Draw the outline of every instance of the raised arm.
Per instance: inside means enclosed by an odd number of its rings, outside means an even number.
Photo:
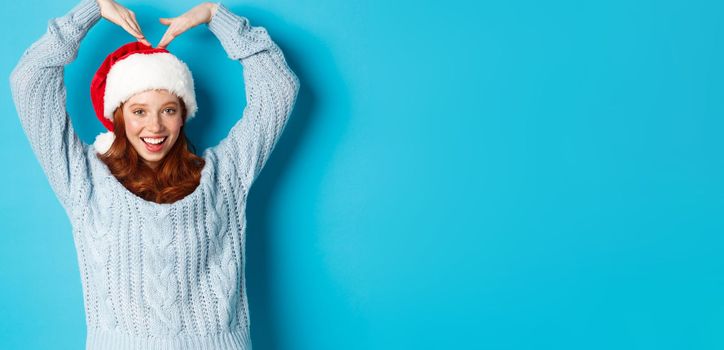
[[[24,52],[10,76],[11,92],[22,127],[30,143],[31,147],[59,200],[68,213],[73,204],[80,196],[87,180],[85,145],[76,135],[66,110],[66,88],[64,82],[64,67],[76,58],[80,42],[87,32],[100,18],[100,12],[96,0],[83,0],[63,16],[49,20],[47,32]]]
[[[271,39],[265,28],[250,26],[247,18],[235,15],[219,3],[218,9],[208,24],[208,28],[219,40],[230,58],[238,61],[242,64],[247,103],[241,119],[233,126],[228,135],[214,149],[221,162],[229,162],[236,171],[241,185],[247,192],[264,166],[282,133],[294,106],[300,85],[298,78],[288,65],[281,50]]]

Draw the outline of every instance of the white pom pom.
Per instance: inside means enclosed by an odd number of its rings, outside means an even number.
[[[93,144],[94,148],[101,154],[106,153],[111,146],[115,138],[115,134],[111,131],[107,131],[107,132],[97,135]]]

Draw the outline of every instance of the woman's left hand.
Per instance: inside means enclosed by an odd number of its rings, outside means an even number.
[[[160,18],[160,22],[165,25],[169,26],[167,30],[158,45],[159,48],[165,48],[174,39],[184,32],[193,27],[203,23],[209,23],[211,19],[218,9],[218,4],[216,3],[207,2],[198,5],[180,16],[173,18]]]

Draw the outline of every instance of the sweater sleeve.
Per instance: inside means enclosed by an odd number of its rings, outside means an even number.
[[[97,0],[83,0],[63,16],[49,20],[47,31],[24,52],[10,75],[10,84],[13,99],[22,127],[39,162],[53,190],[64,208],[68,212],[87,181],[85,145],[76,134],[66,111],[66,88],[64,82],[64,67],[75,59],[82,39],[90,28],[101,18]]]
[[[257,26],[250,26],[248,19],[231,13],[222,3],[216,3],[220,5],[208,25],[209,30],[217,37],[230,58],[238,61],[242,64],[247,103],[240,120],[233,126],[228,135],[214,149],[221,162],[233,169],[237,177],[232,180],[240,181],[244,190],[248,190],[264,166],[290,117],[300,86],[299,79],[289,67],[280,48],[273,42],[265,28]]]

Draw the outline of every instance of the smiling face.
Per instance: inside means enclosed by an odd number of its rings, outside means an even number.
[[[179,98],[165,90],[151,90],[135,94],[123,104],[123,117],[126,136],[143,161],[155,170],[160,162],[168,153],[179,137],[181,128],[184,122]]]

